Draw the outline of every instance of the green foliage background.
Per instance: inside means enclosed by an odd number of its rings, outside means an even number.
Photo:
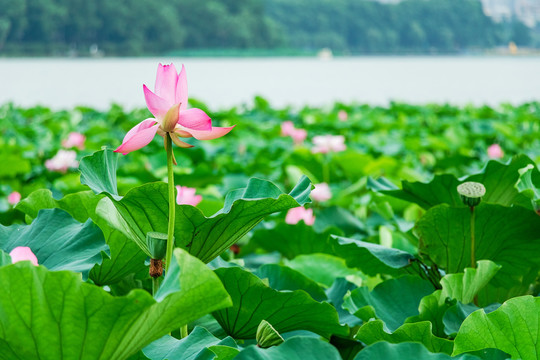
[[[267,54],[306,54],[327,46],[339,53],[393,53],[460,52],[465,50],[490,48],[513,41],[518,45],[532,46],[535,42],[533,31],[518,21],[496,24],[483,13],[480,0],[406,0],[398,4],[383,4],[375,1],[359,0],[161,0],[154,1],[136,0],[111,1],[103,0],[88,1],[80,0],[0,0],[0,54],[15,55],[50,55],[71,54],[88,55],[90,46],[97,45],[106,55],[197,54],[207,55],[230,54],[232,49],[266,49],[274,52],[247,52],[248,55]]]

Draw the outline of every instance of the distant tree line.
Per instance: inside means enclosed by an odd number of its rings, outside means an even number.
[[[294,49],[315,50],[325,47],[347,53],[452,52],[475,48],[486,49],[513,41],[518,45],[533,45],[532,30],[519,22],[497,24],[483,14],[480,2],[476,0],[406,0],[398,4],[385,4],[367,0],[113,0],[0,0],[0,54],[15,54],[42,55],[74,53],[87,54],[90,48],[103,50],[107,55],[142,55],[161,54],[190,49]]]

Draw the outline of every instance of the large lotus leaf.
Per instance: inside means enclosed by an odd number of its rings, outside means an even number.
[[[167,335],[153,342],[142,350],[144,355],[151,360],[179,359],[186,360],[191,360],[200,359],[201,352],[210,347],[216,345],[223,345],[235,347],[236,343],[232,338],[228,337],[222,340],[216,337],[203,327],[196,326],[188,337],[179,340],[169,335]]]
[[[428,209],[439,204],[445,203],[455,206],[463,204],[457,191],[457,187],[461,182],[453,175],[444,174],[435,176],[429,183],[402,181],[401,185],[402,189],[398,188],[385,179],[369,180],[369,186],[371,189],[396,198],[417,204],[423,208]]]
[[[252,346],[248,347],[242,351],[233,359],[238,360],[274,360],[278,359],[297,360],[341,360],[340,354],[336,348],[326,342],[315,338],[307,337],[292,337],[279,346],[263,349],[256,346]]]
[[[12,263],[11,261],[11,257],[7,253],[0,249],[0,266],[7,265]]]
[[[479,310],[480,308],[473,304],[464,304],[457,302],[456,304],[447,309],[445,313],[443,318],[444,330],[445,334],[455,336],[459,330],[464,320],[471,314],[475,311]],[[496,303],[483,308],[483,309],[487,314],[497,309],[501,305]]]
[[[141,290],[134,290],[124,297],[113,297],[101,288],[82,282],[76,274],[67,271],[51,272],[41,266],[36,267],[27,262],[0,267],[0,286],[3,290],[0,296],[0,344],[0,359],[127,359],[153,341],[207,313],[231,305],[230,299],[216,275],[200,261],[179,249],[175,249],[170,273],[166,276],[170,283],[175,283],[178,290],[168,287],[163,290],[165,295],[157,302],[148,293]]]
[[[347,278],[356,283],[361,284],[363,279],[365,277],[361,272],[356,269],[352,269],[348,267],[344,259],[326,254],[311,254],[307,255],[301,255],[291,260],[286,261],[286,265],[310,278],[318,283],[327,287],[331,287],[336,278]]]
[[[418,309],[421,299],[434,291],[433,285],[427,281],[415,276],[410,275],[394,279],[387,280],[379,284],[370,292],[367,287],[361,287],[356,289],[346,296],[344,302],[343,307],[358,317],[366,322],[375,317],[384,321],[386,330],[394,331],[402,325],[408,317],[413,316],[418,314]]]
[[[261,248],[270,252],[277,251],[281,253],[284,257],[291,259],[299,255],[317,253],[321,253],[334,254],[333,247],[329,238],[332,234],[340,233],[339,228],[331,228],[327,229],[323,232],[316,232],[312,226],[306,225],[303,221],[297,224],[291,225],[284,223],[280,223],[273,228],[269,229],[262,228],[255,230],[249,244],[256,244],[257,248]]]
[[[110,195],[113,199],[118,200],[122,198],[118,195],[116,173],[118,158],[118,154],[109,149],[98,151],[89,156],[83,157],[79,164],[79,170],[81,173],[81,183],[88,186],[91,189],[97,194],[104,193]]]
[[[48,209],[59,208],[69,213],[75,219],[80,222],[83,222],[90,218],[99,226],[101,219],[96,215],[95,210],[98,203],[105,195],[96,195],[91,191],[86,191],[69,194],[58,200],[54,198],[52,192],[47,189],[40,189],[33,192],[27,197],[19,202],[15,208],[23,212],[32,219],[36,218],[40,209]],[[105,236],[107,236],[106,232],[107,228],[100,226],[104,232]]]
[[[445,174],[435,176],[431,182],[427,183],[403,181],[401,190],[392,189],[386,181],[370,181],[371,188],[385,194],[404,200],[415,203],[426,209],[442,204],[448,204],[454,206],[461,206],[462,202],[457,191],[457,186],[461,183],[467,181],[481,182],[486,188],[486,194],[483,198],[483,202],[505,206],[520,205],[531,209],[531,202],[524,194],[520,194],[515,186],[520,177],[519,170],[531,164],[535,164],[531,159],[524,155],[517,155],[507,165],[494,160],[489,161],[484,169],[480,173],[459,180],[452,175]],[[535,167],[535,177],[540,175]]]
[[[226,197],[223,209],[210,217],[206,217],[198,208],[188,205],[176,205],[175,242],[177,246],[185,249],[207,263],[227,249],[248,232],[268,215],[302,205],[309,201],[311,183],[308,178],[303,177],[288,195],[271,182],[254,178],[249,181],[247,187],[230,192]],[[98,204],[97,211],[113,228],[118,230],[137,243],[146,254],[150,256],[145,236],[149,232],[167,233],[168,225],[168,189],[165,183],[158,182],[143,185],[132,189],[121,199],[107,192],[110,199],[104,199]],[[81,173],[93,172],[100,173],[101,162],[104,157],[102,151],[82,159]],[[105,191],[111,187],[94,182],[86,182],[97,193]]]
[[[104,234],[105,238],[110,250],[110,256],[104,256],[101,264],[94,266],[89,275],[92,280],[98,285],[112,284],[116,283],[125,277],[131,274],[147,271],[147,268],[144,263],[146,256],[135,243],[118,231],[110,228],[105,220],[97,215],[95,210],[98,203],[105,195],[96,195],[91,191],[87,191],[70,194],[58,200],[54,199],[50,190],[42,189],[32,193],[17,205],[17,209],[24,211],[30,218],[35,218],[41,209],[58,208],[66,211],[78,221],[83,222],[87,221],[89,218],[100,227]]]
[[[535,360],[540,358],[540,298],[529,296],[523,296],[508,300],[496,310],[488,314],[483,310],[476,311],[466,318],[460,328],[455,341],[454,355],[489,348],[495,348],[510,354],[512,359]]]
[[[406,273],[406,269],[414,258],[411,254],[401,250],[359,240],[337,236],[333,236],[336,255],[343,258],[349,266],[359,268],[366,274],[372,276],[379,274],[387,274],[395,276]]]
[[[236,348],[224,345],[213,345],[203,351],[200,356],[198,356],[196,360],[233,360],[237,356],[240,351]]]
[[[343,208],[335,206],[332,207],[324,208],[317,213],[317,217],[314,226],[314,230],[321,232],[329,228],[337,227],[348,235],[359,234],[367,235],[365,224],[351,213]]]
[[[445,328],[443,321],[444,316],[447,310],[448,310],[455,304],[455,300],[448,299],[441,297],[441,290],[438,290],[433,293],[422,298],[418,307],[419,314],[414,316],[409,317],[406,321],[406,323],[413,323],[425,321],[431,322],[433,334],[439,337],[446,337]]]
[[[363,349],[354,359],[355,360],[393,359],[408,360],[480,360],[480,358],[469,354],[454,357],[443,353],[432,353],[423,345],[419,343],[407,342],[397,344],[393,344],[385,342],[378,342]]]
[[[432,326],[431,322],[427,321],[412,323],[406,323],[390,334],[384,330],[384,322],[381,320],[374,320],[366,323],[361,327],[355,337],[357,339],[368,345],[378,342],[383,341],[395,344],[406,342],[418,342],[423,344],[430,352],[439,352],[451,354],[453,350],[453,342],[449,340],[437,337],[432,332]]]
[[[289,267],[276,264],[266,264],[258,268],[255,274],[262,279],[268,279],[268,283],[270,287],[276,290],[303,290],[312,296],[314,300],[321,301],[326,300],[326,294],[320,285],[316,282],[305,276],[301,273]]]
[[[464,304],[467,304],[473,302],[474,298],[489,282],[499,270],[502,267],[488,260],[479,260],[476,268],[465,268],[464,273],[450,274],[445,275],[440,281],[442,288],[441,298],[444,299],[448,298],[455,299]]]
[[[475,250],[477,260],[485,259],[490,260],[502,266],[490,283],[479,294],[479,303],[486,304],[497,302],[502,302],[512,295],[523,293],[534,279],[534,275],[540,270],[540,258],[530,255],[540,252],[540,218],[535,212],[518,206],[512,207],[504,207],[499,205],[481,204],[475,208]],[[420,251],[428,256],[448,273],[462,273],[466,267],[470,267],[470,209],[463,207],[457,208],[444,205],[439,205],[427,211],[423,217],[417,222],[416,231],[420,239]]]
[[[291,259],[299,255],[318,253],[323,253],[340,257],[344,259],[349,267],[357,268],[366,274],[372,276],[379,274],[387,274],[396,276],[400,274],[406,274],[406,268],[414,257],[410,254],[401,250],[387,247],[355,239],[331,235],[339,233],[339,229],[330,228],[321,233],[315,231],[312,227],[301,223],[294,225],[281,223],[272,229],[260,229],[255,232],[251,240],[260,247],[268,251],[278,251],[284,256]]]
[[[352,314],[348,311],[343,308],[344,298],[347,293],[357,288],[357,285],[350,282],[343,278],[337,278],[334,282],[331,287],[326,290],[327,297],[329,302],[334,305],[338,313],[341,324],[346,324],[353,327],[362,323],[360,319]]]
[[[108,247],[105,242],[102,232],[90,219],[83,224],[75,220],[66,212],[60,209],[46,209],[40,211],[36,219],[29,225],[12,225],[8,227],[0,226],[0,248],[7,252],[19,246],[25,246],[30,247],[38,259],[38,263],[52,270],[70,270],[82,273],[85,279],[91,268],[102,260],[101,252],[108,252]]]
[[[110,249],[110,257],[104,258],[101,264],[94,266],[90,272],[89,276],[97,285],[108,285],[117,283],[130,274],[137,274],[148,273],[148,269],[145,264],[146,254],[132,241],[126,238],[123,234],[116,230],[112,231],[107,239],[107,243]]]
[[[534,165],[531,164],[526,167],[520,170],[520,178],[517,184],[516,183],[516,188],[524,195],[528,197],[531,201],[535,210],[540,209],[540,190],[537,185],[540,181],[540,175],[538,171]]]
[[[255,338],[257,328],[262,320],[268,321],[279,333],[283,333],[296,330],[309,330],[327,338],[334,334],[347,335],[348,331],[345,327],[340,326],[336,310],[329,303],[320,303],[314,300],[305,292],[301,290],[281,292],[266,286],[263,281],[249,272],[237,267],[220,268],[215,271],[234,301],[232,307],[214,312],[213,314],[216,319],[229,335],[237,339],[250,339]]]
[[[500,268],[500,266],[488,260],[482,260],[477,262],[477,268],[466,268],[463,273],[449,274],[445,275],[440,281],[442,289],[424,297],[420,302],[418,315],[408,318],[407,322],[431,321],[433,328],[433,333],[438,336],[442,337],[447,335],[447,326],[444,320],[449,311],[455,311],[455,307],[463,303],[467,304],[472,302],[477,294],[487,285]]]

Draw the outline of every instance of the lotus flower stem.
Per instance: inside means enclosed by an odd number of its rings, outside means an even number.
[[[475,207],[471,206],[470,208],[471,212],[470,224],[471,234],[471,267],[474,268],[476,267],[475,248],[475,210],[474,212]]]
[[[175,195],[174,177],[173,166],[173,156],[172,141],[171,137],[168,132],[165,137],[165,144],[167,156],[168,182],[169,208],[168,230],[165,269],[166,271],[168,269],[171,263],[172,259],[172,255],[174,248],[174,240],[175,218],[175,204],[176,206]]]
[[[159,285],[160,281],[159,277],[152,277],[152,296],[155,296],[159,288]]]

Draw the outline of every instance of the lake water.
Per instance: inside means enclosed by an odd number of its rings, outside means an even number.
[[[540,99],[540,57],[356,57],[322,60],[315,58],[107,58],[99,59],[52,59],[46,58],[0,59],[0,103],[11,101],[18,105],[29,106],[39,104],[57,109],[85,105],[106,110],[113,101],[129,109],[145,106],[142,90],[143,82],[153,89],[157,64],[174,62],[179,70],[182,62],[186,65],[190,95],[206,102],[212,108],[225,108],[234,105],[251,104],[255,95],[265,96],[273,106],[329,105],[335,101],[386,104],[392,100],[414,103],[447,102],[458,104],[474,103],[495,105],[504,102],[519,103]]]

